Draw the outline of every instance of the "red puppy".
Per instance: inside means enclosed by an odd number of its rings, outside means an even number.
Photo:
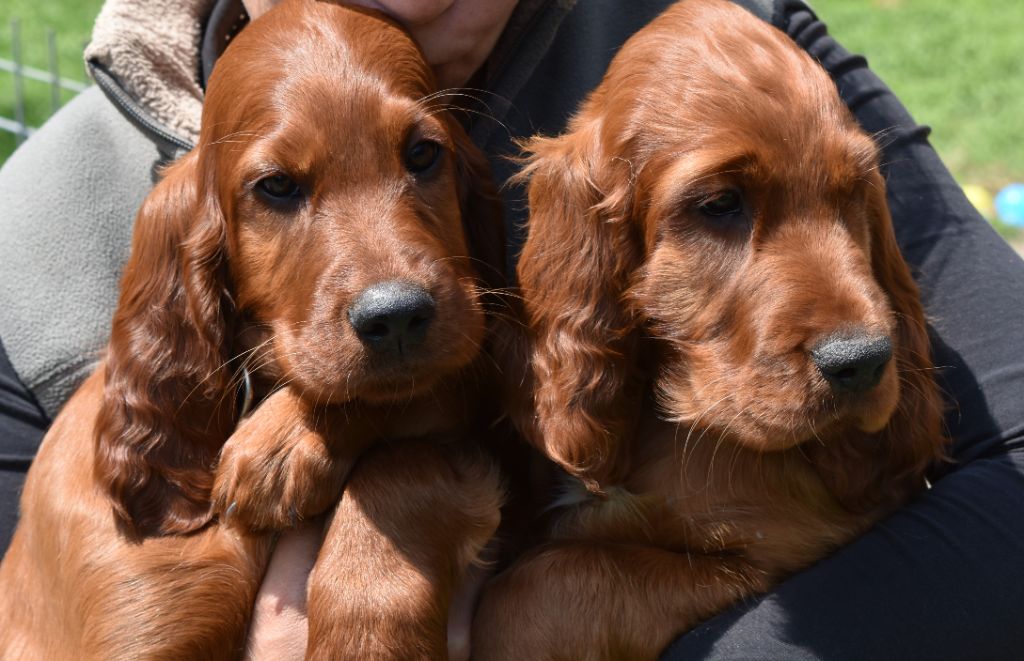
[[[375,14],[307,0],[290,0],[253,23],[229,47],[210,81],[198,147],[169,168],[140,211],[106,360],[58,416],[28,476],[17,533],[0,569],[0,651],[15,659],[231,658],[241,654],[255,593],[266,565],[270,535],[248,531],[282,526],[332,507],[352,464],[373,441],[384,443],[366,454],[333,518],[310,587],[310,655],[417,657],[444,654],[446,614],[455,585],[497,525],[501,491],[492,465],[474,444],[490,431],[487,293],[502,280],[503,231],[484,159],[435,97],[433,76],[404,30]],[[260,407],[238,426],[236,367],[250,371]],[[231,513],[232,528],[217,521],[212,496]]]
[[[627,42],[563,136],[532,141],[528,166],[530,225],[518,272],[530,328],[524,347],[530,396],[519,403],[516,421],[532,442],[600,497],[578,490],[564,498],[548,541],[491,584],[474,626],[478,659],[653,659],[673,637],[746,596],[757,594],[851,540],[925,487],[925,470],[944,455],[940,399],[933,381],[924,319],[916,288],[895,244],[876,145],[856,124],[825,72],[783,34],[724,0],[687,0],[674,6]]]

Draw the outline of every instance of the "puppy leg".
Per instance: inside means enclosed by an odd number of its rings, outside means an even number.
[[[356,415],[353,421],[334,409],[315,410],[288,387],[271,394],[247,419],[243,420],[222,448],[212,493],[214,511],[219,512],[227,523],[255,530],[281,529],[293,526],[296,522],[325,512],[336,502],[351,466],[370,440],[371,433]]]
[[[486,588],[472,628],[473,658],[478,660],[565,659],[583,660],[656,659],[668,643],[678,634],[737,601],[768,588],[764,576],[741,559],[670,552],[657,548],[598,542],[563,542],[549,545],[523,559],[491,582]]]
[[[494,465],[481,454],[422,440],[383,443],[370,450],[354,469],[329,526],[321,552],[309,580],[309,658],[410,659],[447,659],[447,619],[454,591],[498,526],[502,492]]]

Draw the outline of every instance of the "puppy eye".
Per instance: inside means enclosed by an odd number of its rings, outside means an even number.
[[[733,190],[727,190],[716,194],[704,200],[698,205],[698,209],[704,214],[709,216],[718,217],[733,215],[741,213],[743,209],[743,200],[739,191]]]
[[[409,147],[405,154],[405,166],[410,173],[417,174],[421,174],[430,169],[439,159],[442,152],[441,145],[434,141],[430,140],[420,140]]]
[[[258,181],[256,185],[257,190],[270,200],[276,202],[283,202],[290,201],[296,198],[300,195],[301,191],[297,183],[285,174],[274,174]]]

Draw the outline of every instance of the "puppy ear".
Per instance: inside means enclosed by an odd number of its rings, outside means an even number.
[[[601,147],[597,123],[576,122],[572,132],[557,138],[536,138],[526,145],[530,154],[521,178],[529,181],[529,233],[517,269],[529,329],[527,382],[533,397],[531,419],[520,420],[527,436],[554,461],[596,491],[616,481],[627,469],[621,448],[623,436],[635,421],[638,395],[634,377],[638,358],[637,317],[628,307],[624,296],[642,259],[641,241],[629,216],[630,188],[629,171],[622,172],[623,160],[608,158]]]
[[[833,491],[846,506],[854,510],[867,511],[879,507],[891,509],[901,505],[909,496],[922,488],[928,467],[946,458],[947,439],[943,429],[943,403],[935,377],[925,319],[918,288],[897,244],[885,196],[885,182],[876,171],[869,183],[869,208],[872,269],[874,276],[887,295],[896,319],[894,359],[900,384],[900,396],[898,408],[886,427],[878,434],[848,445],[845,452],[837,447],[837,453],[819,466]]]
[[[208,521],[212,466],[233,421],[234,398],[226,394],[228,379],[224,369],[227,334],[224,311],[229,304],[224,283],[225,224],[215,200],[200,198],[199,158],[195,151],[174,164],[144,202],[136,218],[131,256],[122,278],[120,300],[115,314],[105,369],[105,393],[96,428],[95,474],[112,499],[115,516],[130,532],[142,535],[179,533],[197,529]]]
[[[503,207],[494,182],[492,172],[486,157],[472,142],[459,123],[451,118],[450,123],[456,151],[456,172],[461,218],[469,249],[474,261],[474,266],[484,286],[492,291],[507,287],[506,268],[506,239],[503,218]]]

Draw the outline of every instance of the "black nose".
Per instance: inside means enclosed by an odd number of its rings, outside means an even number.
[[[860,393],[869,390],[878,384],[888,363],[892,357],[892,345],[888,336],[876,337],[857,335],[852,337],[831,337],[816,345],[810,352],[811,358],[821,373],[836,392]]]
[[[435,301],[427,291],[415,284],[398,281],[387,281],[370,286],[362,292],[348,310],[349,321],[360,339],[367,347],[380,352],[409,350],[422,343],[435,312]]]

